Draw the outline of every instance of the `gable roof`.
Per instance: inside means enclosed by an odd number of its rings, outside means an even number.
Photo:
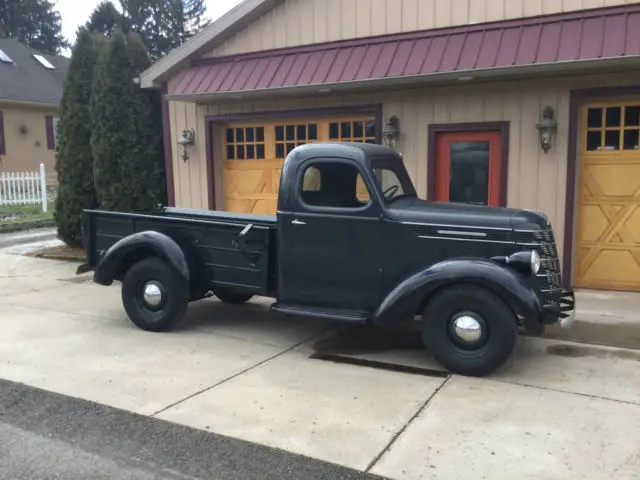
[[[0,60],[0,100],[6,100],[32,102],[57,105],[61,98],[64,81],[70,60],[64,57],[45,54],[29,47],[12,38],[0,38],[0,48],[14,63],[10,63]],[[45,68],[33,55],[40,55],[54,67],[54,69]]]
[[[159,87],[161,83],[188,65],[190,58],[206,53],[214,44],[221,43],[246,27],[285,0],[244,0],[242,2],[195,35],[182,45],[156,62],[140,75],[140,85],[144,88]]]

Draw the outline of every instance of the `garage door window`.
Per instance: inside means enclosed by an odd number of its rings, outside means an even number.
[[[631,150],[640,150],[640,105],[631,105],[625,106],[614,105],[605,107],[588,107],[587,114],[586,151],[608,151]]]
[[[276,158],[284,160],[289,153],[296,147],[318,140],[318,125],[315,123],[299,123],[295,124],[275,125],[275,150]]]
[[[345,120],[338,122],[331,122],[329,125],[329,139],[335,141],[355,142],[376,144],[376,136],[375,121],[371,119],[358,119],[356,120]]]
[[[266,158],[265,143],[265,127],[239,127],[226,129],[226,156],[227,160],[260,160]]]

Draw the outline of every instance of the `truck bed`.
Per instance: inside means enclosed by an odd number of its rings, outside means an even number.
[[[165,208],[162,212],[151,214],[138,214],[92,210],[84,210],[84,246],[90,268],[94,268],[110,247],[120,240],[135,233],[152,230],[162,233],[173,239],[182,249],[193,253],[195,270],[202,284],[209,287],[221,286],[230,287],[236,291],[269,296],[275,288],[276,256],[276,217],[178,208]],[[245,237],[246,248],[242,249],[238,242],[240,232],[248,225],[254,225]]]

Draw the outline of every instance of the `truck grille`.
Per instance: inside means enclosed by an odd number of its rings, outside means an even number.
[[[554,236],[553,231],[551,229],[531,232],[516,232],[516,243],[520,246],[537,251],[541,258],[541,267],[537,276],[540,292],[544,306],[554,306],[558,304],[562,296],[561,273],[559,258]]]

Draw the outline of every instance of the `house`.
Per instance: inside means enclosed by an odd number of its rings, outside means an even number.
[[[45,164],[48,185],[56,184],[55,157],[57,112],[62,93],[64,80],[68,65],[68,59],[61,56],[53,56],[36,51],[12,38],[0,38],[0,172],[14,172],[37,171],[41,163]]]
[[[402,153],[420,195],[436,201],[462,201],[539,210],[548,215],[554,227],[566,282],[582,288],[640,291],[640,9],[640,1],[533,0],[246,0],[140,75],[142,87],[163,89],[167,181],[172,204],[182,207],[274,214],[279,177],[285,156],[294,146],[323,139],[389,143]],[[193,135],[192,146],[176,143]]]

